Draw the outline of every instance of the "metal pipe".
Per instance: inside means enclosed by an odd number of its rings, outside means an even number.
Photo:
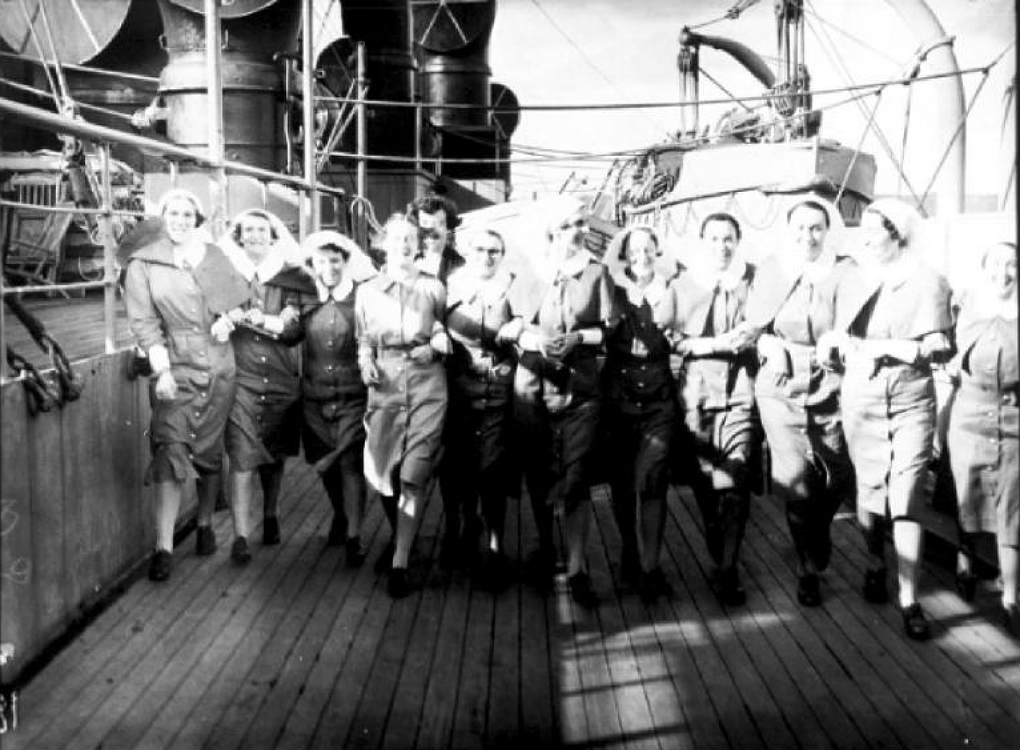
[[[19,209],[27,209],[44,213],[64,213],[78,215],[93,215],[98,216],[111,215],[137,217],[150,216],[143,211],[136,211],[117,209],[107,211],[101,208],[94,208],[67,206],[53,206],[32,204],[0,199],[0,207],[7,207]]]
[[[192,163],[205,167],[221,166],[228,172],[252,177],[261,180],[280,183],[302,190],[311,189],[302,178],[278,173],[234,161],[224,160],[218,164],[205,155],[164,141],[128,133],[108,127],[69,118],[5,98],[0,96],[0,113],[49,131],[74,135],[87,140],[117,143],[133,147],[145,152],[173,160]],[[316,185],[316,190],[342,196],[346,194],[342,189],[324,185]]]
[[[62,62],[60,64],[63,69],[77,72],[117,78],[155,84],[159,83],[159,78],[139,74],[73,64]],[[45,67],[53,65],[45,59],[31,57],[26,55],[0,50],[0,58],[13,59]]]
[[[746,46],[736,41],[720,37],[700,34],[685,28],[681,31],[680,40],[681,45],[697,46],[703,44],[728,54],[757,79],[765,88],[771,88],[775,83],[775,75],[764,60],[755,52]]]
[[[104,282],[104,335],[105,353],[110,354],[116,351],[115,336],[115,293],[114,282],[115,270],[114,261],[116,252],[112,218],[113,200],[111,168],[111,149],[109,143],[103,143],[101,147],[102,183],[102,206],[106,213],[100,221],[102,227]]]
[[[964,116],[964,92],[958,64],[952,46],[940,43],[928,52],[927,60],[932,72],[949,74],[928,93],[936,113],[928,119],[929,135],[935,143],[950,144],[946,160],[934,175],[938,199],[938,213],[943,214],[961,213],[965,208],[966,130],[965,124],[957,137],[954,131]],[[922,45],[934,39],[943,40],[946,34],[940,22],[924,0],[886,0]]]
[[[50,284],[12,287],[5,287],[1,290],[4,296],[40,292],[72,291],[93,289],[100,288],[107,286],[107,282],[103,280],[93,281],[76,282],[60,284]]]
[[[314,93],[313,26],[312,0],[302,0],[302,99],[303,103],[302,124],[304,134],[303,145],[303,174],[310,187],[306,203],[306,209],[301,212],[301,240],[308,233],[318,229],[320,222],[320,212],[319,197],[316,190],[315,137],[314,117],[315,109]]]
[[[227,186],[226,173],[222,166],[225,156],[223,121],[223,101],[221,63],[221,45],[220,0],[204,0],[204,21],[207,94],[207,119],[208,153],[210,158],[214,163],[212,179],[209,184],[210,213],[209,220],[215,237],[225,229],[227,217]]]
[[[356,71],[358,91],[356,142],[357,155],[356,178],[356,194],[359,199],[367,200],[367,125],[365,100],[368,92],[368,84],[366,76],[366,50],[364,42],[358,42],[356,50]],[[363,242],[367,241],[367,234],[359,225],[358,230],[361,235],[359,239]]]

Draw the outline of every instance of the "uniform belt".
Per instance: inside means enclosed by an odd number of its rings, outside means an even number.
[[[1017,406],[1020,402],[1020,384],[1016,384],[1002,388],[996,385],[984,384],[970,380],[965,380],[960,388],[963,390],[969,390],[980,394],[986,398],[994,398],[1001,404],[1012,406]]]
[[[409,358],[411,350],[418,344],[410,344],[401,346],[377,346],[373,348],[377,359],[404,359]]]

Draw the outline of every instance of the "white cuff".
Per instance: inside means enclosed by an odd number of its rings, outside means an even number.
[[[271,333],[275,334],[279,334],[283,332],[285,325],[282,317],[273,315],[265,315],[262,327]]]
[[[581,335],[581,343],[596,346],[601,345],[603,341],[603,332],[601,328],[585,328],[578,331]]]
[[[157,344],[150,347],[147,354],[149,360],[154,374],[159,374],[165,371],[169,371],[171,368],[168,350],[163,344]]]
[[[520,335],[518,339],[518,344],[523,350],[530,351],[540,351],[541,345],[539,334],[530,330],[525,330]]]

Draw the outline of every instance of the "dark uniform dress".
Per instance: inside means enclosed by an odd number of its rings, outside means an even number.
[[[960,384],[951,407],[948,437],[949,457],[958,496],[960,525],[965,532],[994,532],[1001,546],[1020,546],[1020,485],[1017,480],[1020,467],[1020,445],[1018,441],[1020,370],[1018,363],[1017,317],[979,311],[965,300],[957,326],[957,343],[960,368]]]
[[[220,343],[213,339],[210,330],[217,313],[225,311],[213,302],[215,287],[246,286],[246,282],[218,247],[207,243],[203,258],[195,268],[175,262],[173,246],[167,238],[135,251],[128,263],[125,281],[125,301],[130,328],[139,345],[147,351],[157,344],[168,349],[172,374],[177,386],[177,397],[170,401],[156,399],[154,378],[150,383],[150,401],[152,408],[150,435],[152,459],[146,473],[146,483],[181,482],[199,475],[220,472],[224,445],[224,433],[236,389],[234,352],[230,341]]]
[[[656,274],[644,289],[639,288],[629,275],[616,279],[615,306],[620,321],[606,339],[607,357],[603,375],[603,428],[608,450],[604,451],[612,492],[614,512],[623,542],[624,567],[640,564],[643,558],[649,569],[657,566],[664,522],[665,500],[669,482],[669,458],[676,412],[676,402],[670,363],[670,345],[656,322],[662,318],[661,308],[668,303],[667,280]],[[642,532],[651,521],[658,525],[655,540],[648,540]],[[646,519],[651,507],[657,508],[657,518]]]
[[[843,432],[839,396],[841,375],[816,359],[815,346],[819,337],[835,327],[838,301],[860,279],[854,260],[837,256],[828,270],[814,274],[788,271],[775,255],[760,263],[748,297],[745,316],[747,322],[778,338],[783,350],[778,358],[762,359],[755,383],[755,397],[770,451],[773,494],[784,501],[792,538],[802,564],[809,559],[819,571],[827,567],[831,553],[830,524],[840,504],[853,496],[854,477]]]
[[[944,361],[952,350],[948,334],[952,326],[949,286],[939,273],[915,263],[912,271],[894,282],[886,282],[865,296],[863,306],[854,305],[839,314],[846,317],[852,342],[846,354],[841,393],[844,429],[856,475],[858,512],[917,520],[916,514],[926,502],[927,475],[932,457],[935,425],[935,392],[931,361]],[[879,360],[854,354],[853,339],[916,340],[921,347],[917,362],[907,364],[896,360]]]
[[[515,361],[510,347],[496,345],[496,334],[511,318],[508,295],[515,276],[499,272],[493,279],[482,281],[472,274],[457,272],[448,281],[446,324],[454,351],[446,361],[449,393],[440,481],[447,521],[447,537],[450,542],[459,534],[466,544],[477,545],[479,500],[490,533],[502,534],[508,488],[506,453]]]
[[[761,430],[753,393],[757,359],[753,347],[736,354],[720,353],[703,356],[685,355],[678,377],[686,430],[692,435],[698,467],[705,481],[691,483],[704,519],[709,551],[717,565],[729,568],[735,566],[749,511],[751,490],[759,487]],[[755,268],[741,263],[743,270],[733,269],[725,276],[727,282],[707,280],[684,268],[671,284],[665,322],[681,342],[687,338],[713,337],[731,331],[744,321],[745,307]],[[710,492],[698,491],[706,485]]]
[[[589,486],[597,453],[594,449],[598,429],[600,405],[599,346],[579,344],[561,359],[546,357],[534,350],[521,353],[514,381],[515,412],[524,474],[541,534],[550,534],[541,540],[544,553],[552,550],[550,505],[561,505],[569,513],[589,501]],[[551,336],[586,328],[611,328],[614,323],[614,285],[607,268],[587,253],[582,262],[575,263],[567,273],[559,272],[551,283],[535,285],[518,284],[511,293],[511,313],[542,334]]]
[[[295,346],[301,337],[301,323],[297,314],[286,320],[283,330],[276,332],[238,326],[232,335],[237,371],[237,391],[226,430],[226,447],[232,470],[249,471],[261,465],[278,462],[298,454],[301,430],[299,352]],[[252,305],[267,315],[279,316],[289,306],[296,312],[300,311],[302,296],[314,295],[314,284],[309,274],[301,268],[285,267],[264,282],[256,275],[251,279]]]
[[[357,363],[358,349],[355,314],[355,303],[358,285],[354,284],[350,290],[339,299],[331,292],[323,301],[318,294],[302,305],[301,329],[304,339],[301,387],[303,406],[303,422],[302,437],[306,460],[324,475],[334,467],[362,472],[362,455],[365,438],[364,420],[367,396]]]
[[[424,490],[433,473],[439,453],[448,399],[445,367],[437,360],[422,365],[410,359],[410,351],[416,346],[428,343],[433,335],[443,332],[446,301],[446,288],[434,277],[421,272],[399,282],[382,273],[359,286],[356,302],[356,317],[359,345],[359,359],[373,358],[380,374],[379,384],[369,389],[366,415],[365,475],[369,484],[383,496],[392,497],[399,494],[399,483],[410,483]]]

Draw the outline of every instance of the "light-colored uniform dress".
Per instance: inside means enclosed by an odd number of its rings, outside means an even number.
[[[949,288],[943,276],[919,263],[910,262],[897,273],[897,278],[870,288],[857,298],[864,300],[841,310],[840,328],[846,327],[852,338],[846,357],[841,393],[845,435],[856,474],[858,511],[896,518],[913,518],[926,501],[927,475],[932,457],[935,422],[935,390],[930,363],[946,359],[952,350],[949,335],[952,325]],[[854,354],[853,339],[889,339],[918,341],[921,351],[916,362],[909,364],[894,360],[879,360]]]
[[[222,291],[242,289],[241,301],[246,297],[247,283],[217,246],[207,243],[203,257],[194,266],[176,253],[173,245],[165,237],[136,251],[128,262],[125,280],[125,301],[130,328],[139,346],[148,352],[152,346],[166,346],[178,396],[169,402],[155,397],[155,377],[150,383],[150,402],[152,406],[150,433],[152,460],[146,472],[146,482],[182,482],[203,473],[215,473],[221,469],[225,429],[236,389],[234,352],[230,342],[218,343],[209,332],[217,314],[235,305],[218,305],[216,286]]]
[[[854,477],[843,432],[839,396],[841,375],[815,358],[815,346],[820,335],[835,329],[838,302],[860,279],[854,260],[824,253],[815,263],[793,271],[773,255],[758,266],[744,312],[747,322],[779,338],[784,349],[778,360],[762,358],[755,382],[755,395],[771,458],[772,494],[785,501],[787,517],[796,550],[802,559],[808,555],[820,569],[826,567],[830,553],[829,526],[840,503],[853,497]]]
[[[961,527],[968,532],[995,532],[999,545],[1020,546],[1020,485],[1017,480],[1020,467],[1020,444],[1018,440],[1020,369],[1018,365],[1018,323],[1014,296],[1011,317],[964,301],[957,325],[957,341],[960,376],[960,384],[951,407],[948,437],[949,457],[957,492]]]
[[[618,322],[606,339],[607,358],[603,374],[603,427],[606,444],[602,454],[606,462],[612,490],[615,515],[625,544],[636,550],[640,534],[638,520],[641,499],[665,500],[669,480],[669,460],[676,413],[676,400],[670,364],[670,346],[657,323],[664,318],[663,307],[669,305],[667,281],[656,273],[645,288],[640,288],[628,274],[621,274],[614,279]]]
[[[444,501],[459,502],[454,507],[463,507],[468,519],[472,519],[472,508],[466,506],[480,495],[484,509],[508,494],[506,456],[515,361],[511,347],[496,344],[496,333],[512,319],[508,295],[515,277],[508,272],[499,272],[490,280],[479,280],[474,274],[458,271],[449,276],[446,323],[454,350],[446,362],[449,391],[441,485]]]
[[[301,415],[300,406],[299,349],[295,347],[301,336],[301,323],[296,314],[278,332],[238,325],[232,335],[237,371],[237,391],[226,430],[226,448],[232,471],[249,471],[263,464],[273,463],[297,454],[300,446]],[[278,316],[288,306],[299,312],[302,295],[315,290],[310,275],[302,269],[284,266],[278,262],[255,268],[250,280],[252,305],[267,315]]]
[[[324,474],[346,456],[354,463],[359,463],[365,440],[364,423],[368,391],[362,381],[358,364],[358,342],[355,310],[358,284],[353,282],[346,290],[340,285],[331,290],[320,288],[302,306],[301,326],[304,337],[301,387],[304,419],[302,438],[306,460],[314,465],[319,473]]]
[[[523,460],[525,477],[532,497],[573,509],[589,499],[589,482],[592,475],[600,407],[600,380],[597,356],[601,347],[581,343],[561,359],[548,358],[535,351],[523,351],[516,371],[514,393],[520,455]],[[592,327],[612,328],[615,322],[613,281],[607,268],[585,250],[571,258],[550,282],[536,285],[518,284],[511,293],[511,312],[528,326],[550,336]]]
[[[722,353],[701,357],[685,355],[679,375],[679,384],[686,425],[694,436],[701,471],[710,477],[715,490],[748,494],[754,478],[750,475],[757,467],[757,456],[761,438],[753,391],[754,373],[757,369],[757,356],[752,348],[735,355]],[[736,262],[736,268],[731,268],[714,284],[684,268],[671,283],[667,325],[681,338],[712,337],[728,332],[744,321],[745,304],[754,275],[754,266]]]
[[[440,448],[448,397],[446,371],[440,360],[419,364],[410,359],[410,349],[429,342],[432,336],[444,332],[446,289],[435,277],[420,272],[399,282],[382,273],[359,286],[355,306],[360,360],[373,355],[380,375],[379,385],[369,388],[366,415],[365,476],[371,486],[385,496],[393,496],[399,493],[398,481],[424,488],[432,474]]]

